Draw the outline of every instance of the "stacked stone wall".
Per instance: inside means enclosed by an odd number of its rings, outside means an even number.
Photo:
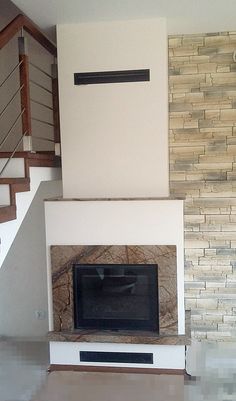
[[[185,204],[185,270],[186,308],[190,308],[192,313],[192,335],[198,339],[219,340],[236,340],[236,62],[232,59],[236,46],[236,32],[214,33],[216,34],[169,36],[169,66],[170,150],[170,180],[171,194],[176,196],[182,194],[186,197]]]

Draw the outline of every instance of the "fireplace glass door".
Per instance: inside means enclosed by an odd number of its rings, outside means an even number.
[[[74,323],[75,329],[86,328],[100,329],[125,330],[148,330],[158,332],[159,327],[158,316],[158,269],[157,265],[134,265],[130,264],[124,265],[113,264],[105,265],[87,265],[75,264],[73,268],[74,300]]]

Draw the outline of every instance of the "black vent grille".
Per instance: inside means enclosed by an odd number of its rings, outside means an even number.
[[[111,83],[132,82],[150,81],[150,69],[142,69],[140,70],[136,70],[114,71],[96,72],[74,73],[74,84],[77,85],[100,84]]]
[[[106,352],[84,351],[80,351],[80,361],[83,362],[102,362],[123,363],[127,363],[132,364],[130,363],[139,364],[153,364],[153,354],[151,353],[141,353],[119,352]]]

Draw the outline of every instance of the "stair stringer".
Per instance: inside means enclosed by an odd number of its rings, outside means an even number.
[[[11,246],[24,218],[35,195],[39,186],[42,181],[48,181],[57,180],[61,178],[61,168],[49,167],[30,167],[30,190],[26,192],[22,192],[16,193],[16,202],[17,214],[16,219],[9,221],[0,224],[0,238],[1,242],[0,247],[0,269]],[[37,229],[37,227],[34,228]]]

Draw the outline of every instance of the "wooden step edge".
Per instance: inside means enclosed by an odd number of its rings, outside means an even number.
[[[61,165],[61,159],[56,156],[55,158],[55,156],[51,158],[42,158],[36,159],[38,158],[33,159],[29,158],[25,159],[26,162],[28,162],[30,167],[60,167]]]
[[[28,177],[24,178],[26,177],[21,177],[11,178],[3,177],[5,178],[0,178],[0,185],[4,185],[8,184],[6,185],[17,184],[26,184],[30,183],[30,178]]]
[[[46,159],[47,160],[51,160],[60,159],[60,156],[56,156],[54,152],[44,152],[42,153],[29,153],[27,157],[29,159],[35,159],[42,160]]]
[[[30,190],[30,183],[18,183],[14,184],[10,184],[10,204],[12,205],[16,205],[16,193],[22,192],[26,192]]]
[[[30,152],[27,152],[21,151],[19,152],[15,152],[14,156],[12,157],[15,158],[23,158],[27,157]],[[7,158],[11,157],[12,153],[13,152],[0,152],[0,159],[3,158]]]
[[[15,152],[13,158],[42,158],[55,157],[55,152],[53,151],[46,151],[34,152],[24,151]],[[12,154],[12,152],[0,152],[0,158],[9,158]]]
[[[26,177],[30,177],[29,167],[61,167],[61,161],[60,157],[55,157],[52,159],[37,159],[25,158],[25,175]]]
[[[54,167],[60,166],[61,157],[54,154],[56,153],[49,151],[46,152],[37,153],[31,152],[16,152],[13,157],[13,159],[16,158],[22,158],[26,160],[29,160],[33,162],[35,160],[42,161],[42,163],[44,163],[44,161],[51,161],[55,163],[51,166]],[[3,158],[8,158],[11,156],[11,152],[0,152],[0,159]],[[41,164],[42,168],[45,165]]]
[[[0,223],[3,223],[16,219],[16,206],[14,205],[6,205],[8,206],[4,206],[0,207]]]

